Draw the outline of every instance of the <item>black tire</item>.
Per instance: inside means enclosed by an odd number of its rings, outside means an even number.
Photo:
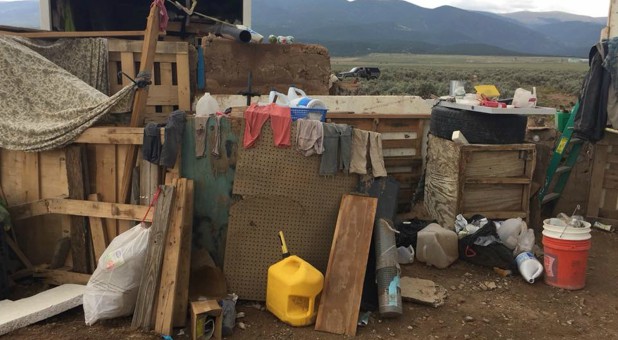
[[[453,132],[458,130],[462,132],[466,139],[473,144],[515,144],[524,142],[527,122],[527,117],[522,115],[489,114],[448,108],[437,106],[432,109],[430,124],[430,132],[435,136],[451,140]]]

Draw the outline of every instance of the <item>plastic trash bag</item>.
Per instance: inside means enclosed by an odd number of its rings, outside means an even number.
[[[95,270],[88,283],[83,296],[83,305],[86,325],[91,325],[99,320],[131,315],[135,307],[142,274],[144,267],[146,251],[150,232],[150,228],[145,228],[140,224],[114,238],[102,255]]]
[[[503,269],[515,270],[517,269],[514,264],[512,250],[506,247],[500,240],[496,230],[496,224],[491,220],[481,227],[477,232],[465,236],[459,240],[459,257],[463,260],[475,264],[491,268],[495,267]],[[479,215],[476,215],[471,218],[472,222],[485,218]]]

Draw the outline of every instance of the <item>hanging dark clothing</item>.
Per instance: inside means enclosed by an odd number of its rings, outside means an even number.
[[[574,137],[594,143],[602,139],[604,134],[607,123],[608,115],[607,109],[608,105],[608,92],[610,88],[611,81],[610,72],[602,66],[607,55],[608,47],[607,42],[597,43],[590,51],[589,58],[590,68],[584,80],[581,91],[579,101],[579,108],[574,119]]]

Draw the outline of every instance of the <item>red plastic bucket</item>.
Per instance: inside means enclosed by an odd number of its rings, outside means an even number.
[[[545,283],[549,285],[570,290],[582,289],[585,285],[586,273],[588,256],[591,243],[591,239],[581,240],[569,240],[553,238],[544,235],[542,241],[544,248],[544,257]]]

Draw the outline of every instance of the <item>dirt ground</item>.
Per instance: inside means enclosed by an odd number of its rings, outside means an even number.
[[[551,287],[540,282],[530,285],[520,277],[501,278],[491,270],[459,261],[448,269],[440,270],[416,263],[404,267],[404,275],[433,280],[447,289],[449,294],[447,301],[443,306],[435,308],[409,303],[404,303],[404,315],[398,319],[382,320],[373,315],[368,326],[358,328],[357,339],[560,339],[567,338],[590,339],[618,339],[618,293],[616,283],[618,279],[618,267],[613,260],[618,257],[618,235],[594,230],[593,234],[586,287],[579,291],[568,291]],[[160,339],[160,335],[130,330],[130,317],[104,321],[89,327],[84,324],[82,308],[76,308],[60,315],[0,337],[3,339]],[[247,315],[240,320],[247,326],[244,331],[237,327],[231,339],[339,339],[344,337],[315,331],[312,327],[294,328],[283,324],[268,312],[249,302],[240,302],[237,309]],[[173,339],[188,339],[189,329],[181,330],[185,335],[178,335],[181,329],[176,329]],[[486,282],[495,282],[497,289],[490,290],[483,287]]]

